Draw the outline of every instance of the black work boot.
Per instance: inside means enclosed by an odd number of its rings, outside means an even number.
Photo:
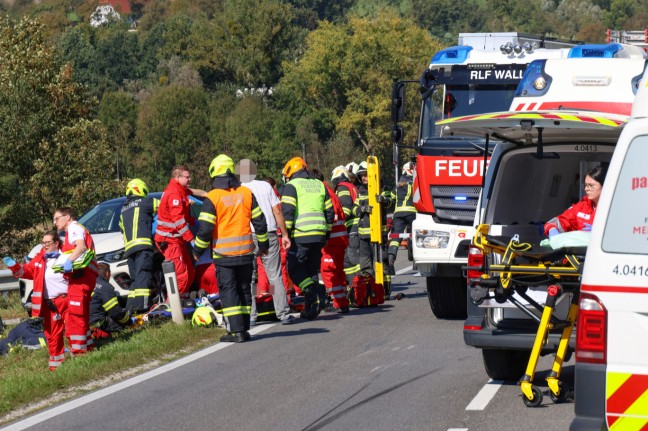
[[[303,292],[305,299],[305,305],[304,309],[301,314],[301,316],[309,320],[313,320],[318,316],[320,312],[319,303],[319,298],[317,292],[313,289],[303,290]]]
[[[396,256],[392,254],[388,254],[388,263],[387,274],[390,275],[395,275],[395,271],[394,264],[396,257]]]
[[[236,332],[234,333],[228,333],[220,337],[220,341],[222,342],[226,342],[241,343],[247,340],[245,340],[244,332]]]

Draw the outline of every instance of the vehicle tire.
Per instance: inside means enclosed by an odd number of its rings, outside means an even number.
[[[409,239],[407,239],[407,251],[408,259],[411,263],[413,260],[413,253],[412,242],[411,238]]]
[[[440,319],[465,319],[467,316],[467,297],[466,280],[462,277],[427,277],[427,291],[429,303],[432,311],[435,316]]]
[[[487,375],[494,380],[514,381],[516,382],[524,375],[529,357],[529,352],[520,350],[494,349],[482,349],[483,362]]]

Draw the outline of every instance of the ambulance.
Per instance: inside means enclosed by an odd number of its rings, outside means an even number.
[[[578,103],[581,94],[588,93],[588,102],[596,102],[601,112],[570,108],[534,111],[511,111],[459,117],[438,122],[444,135],[482,136],[487,143],[499,140],[491,156],[473,225],[489,225],[489,235],[509,239],[517,235],[526,243],[538,245],[544,238],[543,224],[582,198],[584,191],[582,183],[586,172],[597,166],[607,166],[612,156],[616,142],[629,116],[618,112],[618,107],[633,103],[637,87],[633,79],[644,72],[646,65],[646,53],[637,52],[637,56],[625,57],[626,46],[611,47],[603,45],[588,52],[598,52],[601,57],[573,57],[566,59],[547,59],[541,68],[527,70],[516,93],[531,100],[537,89],[548,88],[544,95],[536,96],[532,103],[539,104],[556,94],[568,102],[570,93]],[[492,289],[480,284],[482,274],[474,270],[492,261],[496,256],[485,255],[472,245],[468,251],[467,281],[469,298],[464,329],[464,342],[481,350],[486,372],[492,379],[514,381],[523,376],[538,327],[537,310],[529,299],[541,305],[545,302],[547,285],[540,282],[525,293],[526,298],[517,294],[504,301],[492,295]],[[561,335],[552,331],[543,346],[543,355],[555,352]],[[556,308],[556,315],[563,319],[568,310],[571,298],[563,297]]]
[[[609,429],[623,431],[648,429],[648,76],[644,73],[632,111],[632,118],[622,132],[611,160],[599,202],[585,261],[580,292],[576,347],[575,386],[575,417],[569,429],[575,431]]]

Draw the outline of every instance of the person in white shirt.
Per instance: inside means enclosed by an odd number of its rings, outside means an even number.
[[[32,303],[32,317],[43,319],[44,332],[49,351],[49,371],[55,371],[64,361],[64,336],[67,332],[68,308],[69,301],[67,296],[68,290],[68,281],[61,272],[55,272],[53,266],[61,261],[60,252],[61,241],[56,230],[44,232],[41,243],[42,249],[28,264],[19,264],[9,257],[4,257],[4,262],[12,272],[15,277],[33,280]]]
[[[291,314],[286,295],[286,291],[283,281],[281,268],[280,245],[289,250],[291,243],[281,210],[280,201],[271,185],[265,181],[256,180],[257,168],[255,163],[249,159],[242,159],[235,168],[235,173],[240,176],[241,184],[252,191],[266,219],[268,228],[269,250],[267,255],[260,257],[268,278],[271,289],[270,293],[273,297],[273,302],[277,318],[284,324],[292,324],[296,320]],[[251,323],[256,321],[257,313],[255,301],[252,300]],[[281,244],[277,232],[278,228],[281,232]]]

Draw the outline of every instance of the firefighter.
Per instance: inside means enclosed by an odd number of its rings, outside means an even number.
[[[402,175],[397,185],[395,194],[396,196],[396,203],[393,215],[393,221],[391,233],[393,235],[404,233],[406,229],[411,235],[412,223],[416,217],[416,210],[413,205],[412,192],[413,172],[415,168],[415,163],[409,162],[402,166]],[[395,275],[394,263],[396,259],[399,247],[401,242],[401,238],[392,237],[389,243],[388,254],[388,270],[390,275]]]
[[[129,312],[120,306],[118,296],[114,288],[109,282],[111,274],[109,265],[103,262],[98,263],[99,275],[97,279],[96,285],[91,295],[90,310],[90,325],[94,339],[110,337],[111,333],[121,330],[132,323]]]
[[[171,178],[164,192],[159,205],[157,226],[154,239],[158,248],[164,255],[165,259],[174,263],[180,297],[189,297],[189,290],[194,278],[194,268],[190,250],[194,236],[190,230],[190,225],[194,225],[194,220],[190,213],[190,201],[189,197],[192,193],[188,186],[191,179],[188,169],[182,165],[172,168]]]
[[[345,253],[344,262],[344,270],[347,281],[347,286],[351,284],[354,276],[359,272],[359,266],[357,262],[357,252],[359,245],[358,241],[357,226],[353,226],[357,224],[358,220],[353,213],[353,206],[358,193],[357,187],[351,182],[351,177],[356,178],[343,166],[338,166],[333,170],[331,180],[333,187],[342,207],[346,219],[345,224],[348,235],[348,246]]]
[[[147,185],[140,179],[132,179],[126,187],[126,200],[121,209],[120,221],[119,225],[124,238],[125,250],[130,276],[132,281],[126,307],[130,314],[135,314],[148,311],[151,306],[153,271],[153,257],[154,253],[152,235],[152,229],[153,219],[158,210],[159,200],[151,197],[147,197],[149,190]]]
[[[15,277],[33,280],[32,305],[32,317],[43,320],[44,333],[47,340],[49,354],[49,370],[54,371],[62,364],[65,358],[64,351],[64,334],[72,345],[69,332],[65,334],[68,323],[68,295],[69,283],[62,273],[54,271],[53,267],[59,258],[61,242],[57,230],[44,232],[41,243],[42,247],[40,252],[26,264],[19,264],[9,257],[4,257],[4,262]]]
[[[281,202],[284,219],[292,241],[288,254],[288,270],[290,278],[299,287],[305,298],[305,306],[302,316],[309,320],[315,319],[321,310],[318,291],[319,287],[318,277],[323,248],[327,242],[334,219],[334,215],[332,203],[324,185],[321,181],[312,177],[303,159],[296,157],[287,162],[283,170],[283,174],[286,184],[283,190]]]
[[[255,249],[250,222],[253,225],[258,242],[259,254],[266,255],[269,247],[266,220],[250,189],[242,186],[234,174],[235,168],[233,160],[223,153],[212,160],[209,169],[213,189],[206,196],[199,218],[199,228],[195,244],[194,253],[196,260],[210,245],[217,270],[217,277],[223,314],[228,332],[219,339],[223,342],[233,342],[240,343],[250,339],[250,315],[252,299],[251,287]]]
[[[66,334],[70,341],[70,351],[72,355],[78,355],[91,351],[94,347],[89,325],[90,295],[95,286],[98,272],[95,256],[95,250],[93,240],[88,230],[76,221],[75,212],[69,207],[62,207],[55,210],[53,221],[58,231],[66,231],[61,250],[67,258],[62,265],[55,264],[53,268],[64,273],[64,277],[68,280],[68,320],[66,326]]]
[[[325,182],[323,182],[333,205],[333,209],[335,215],[330,236],[325,246],[322,250],[321,269],[321,273],[325,288],[332,301],[332,306],[325,310],[340,313],[349,313],[349,301],[346,286],[347,285],[344,264],[346,251],[349,244],[349,239],[346,227],[346,220],[345,211],[338,197],[332,187]]]

